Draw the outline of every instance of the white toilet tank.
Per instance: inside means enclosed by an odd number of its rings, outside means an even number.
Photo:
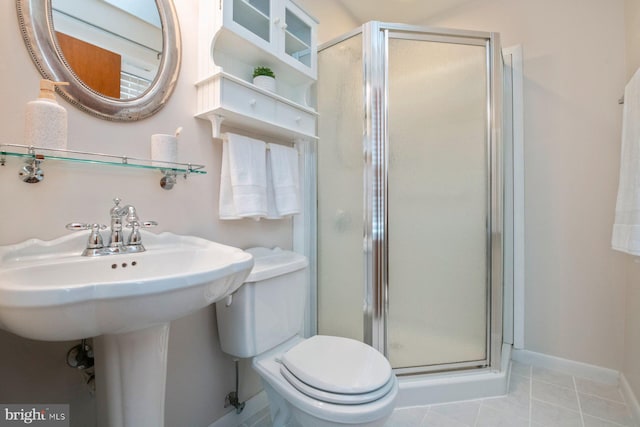
[[[307,260],[305,256],[278,248],[271,249],[258,247],[245,250],[254,256],[254,266],[246,281],[231,297],[216,303],[217,323],[222,350],[226,353],[241,358],[249,358],[262,353],[286,341],[302,331],[307,291],[306,276]]]

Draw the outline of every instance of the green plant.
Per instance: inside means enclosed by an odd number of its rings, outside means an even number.
[[[258,76],[266,76],[270,77],[275,78],[275,75],[273,71],[268,67],[255,67],[253,73],[253,78],[257,77]]]

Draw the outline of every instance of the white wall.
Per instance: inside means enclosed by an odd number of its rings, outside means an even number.
[[[148,158],[150,134],[173,132],[179,125],[184,127],[180,140],[179,160],[206,164],[208,174],[179,181],[172,191],[161,190],[159,183],[160,174],[94,166],[71,167],[44,162],[45,180],[36,186],[23,183],[17,177],[18,163],[14,160],[0,170],[0,246],[35,237],[49,239],[68,234],[63,225],[73,221],[107,221],[112,198],[118,196],[128,203],[135,204],[142,218],[157,220],[160,224],[157,230],[195,235],[243,248],[256,245],[291,247],[291,224],[290,220],[257,222],[250,220],[223,223],[217,220],[217,203],[221,143],[211,140],[209,124],[193,117],[196,105],[197,31],[198,2],[194,0],[175,1],[182,30],[183,59],[179,82],[167,106],[153,117],[135,123],[113,123],[93,118],[61,100],[69,114],[69,148]],[[166,420],[166,426],[207,426],[229,410],[223,408],[224,397],[234,386],[232,360],[221,352],[217,339],[214,311],[212,306],[173,323],[169,342]],[[77,343],[49,343],[26,340],[0,331],[0,402],[32,403],[36,402],[71,403],[73,425],[87,427],[93,424],[95,415],[92,400],[86,396],[78,374],[65,365],[66,350]],[[25,104],[37,96],[40,76],[32,62],[22,40],[16,17],[15,2],[1,1],[0,6],[0,80],[6,83],[0,85],[0,142],[22,143]],[[258,391],[259,386],[255,376],[243,368],[244,386],[241,392],[245,397]]]
[[[625,298],[626,302],[626,321],[624,355],[623,374],[633,390],[636,397],[640,397],[640,350],[640,258],[629,256],[627,258],[628,267],[627,286]],[[627,72],[626,76],[629,80],[640,66],[640,0],[625,0],[625,16]]]
[[[636,0],[624,0],[625,22],[626,50],[626,70],[627,78],[630,78],[640,66],[640,1]]]
[[[340,2],[340,0],[296,0],[296,2],[315,18],[319,21],[318,32],[318,46],[353,29],[362,23],[347,11]]]
[[[403,2],[397,6],[407,10],[405,23],[497,32],[501,32],[503,47],[522,43],[524,55],[525,93],[526,247],[526,349],[618,370],[622,368],[625,316],[625,258],[609,249],[618,177],[621,113],[617,100],[622,95],[625,82],[624,0],[539,0],[478,0],[458,3],[453,8],[441,10],[434,16],[413,11],[419,3]],[[335,19],[321,23],[325,37],[332,38],[352,29],[344,24],[349,20]],[[322,0],[307,0],[303,3],[319,17],[323,6]],[[384,20],[384,15],[373,19]]]
[[[525,87],[526,309],[526,349],[620,370],[625,374],[637,396],[640,392],[640,314],[640,268],[634,263],[626,278],[626,257],[609,249],[618,180],[622,108],[616,101],[623,93],[626,79],[640,64],[640,8],[637,1],[547,1],[535,2],[483,1],[481,7],[469,8],[430,23],[440,25],[464,25],[475,28],[502,32],[504,46],[521,43],[524,50]],[[626,35],[627,48],[625,52],[625,26],[633,33]]]
[[[526,1],[484,0],[440,17],[428,24],[501,32],[504,47],[522,43],[524,52],[525,178],[526,299],[525,346],[530,350],[619,370],[622,366],[622,353],[624,334],[624,258],[610,250],[610,238],[618,179],[621,109],[617,102],[624,87],[624,1],[580,0],[530,2]]]

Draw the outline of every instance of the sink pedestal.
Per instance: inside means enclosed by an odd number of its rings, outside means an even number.
[[[182,236],[166,232],[159,234],[139,230],[147,251],[105,256],[80,256],[87,244],[87,233],[75,233],[49,241],[34,239],[8,246],[0,246],[0,328],[29,339],[49,341],[70,341],[94,336],[98,419],[99,427],[163,427],[169,327],[170,322],[200,310],[232,294],[242,285],[253,265],[252,255],[241,250],[192,236]]]
[[[96,369],[96,392],[99,427],[125,427],[164,426],[164,411],[168,342],[170,326],[168,322],[160,325],[121,334],[107,334],[94,338],[94,346]]]

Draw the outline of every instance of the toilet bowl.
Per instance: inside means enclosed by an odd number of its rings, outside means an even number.
[[[236,357],[253,357],[252,366],[260,376],[269,400],[273,426],[327,427],[344,425],[373,427],[382,426],[393,411],[398,391],[398,383],[389,363],[384,356],[370,346],[348,338],[318,335],[305,339],[301,335],[306,295],[305,274],[307,259],[301,255],[278,249],[254,248],[247,251],[254,256],[255,265],[245,284],[226,301],[216,304],[220,340],[223,351]]]
[[[283,344],[253,359],[253,367],[262,378],[271,406],[273,426],[287,425],[317,427],[350,425],[355,426],[382,426],[394,409],[398,386],[396,377],[391,370],[378,370],[379,361],[368,359],[365,350],[362,355],[354,346],[344,349],[340,340],[345,340],[377,353],[374,349],[357,341],[337,337],[315,336],[306,340],[300,337],[295,337]],[[305,359],[310,375],[303,380],[294,374],[287,366],[287,355],[301,349],[306,351],[319,350],[315,352],[316,358],[310,357]],[[335,367],[331,376],[327,361],[317,363],[329,352],[335,354],[342,353],[346,350],[351,352],[351,360]],[[342,379],[332,383],[329,379],[344,373]],[[362,363],[354,364],[359,356],[363,356]],[[386,362],[383,356],[378,353],[381,359]],[[347,391],[350,386],[352,392]],[[306,344],[315,344],[307,347]]]

